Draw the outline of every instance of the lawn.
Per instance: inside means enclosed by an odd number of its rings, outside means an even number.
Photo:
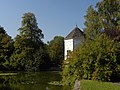
[[[120,90],[120,85],[118,83],[106,82],[101,82],[88,80],[81,80],[81,86],[80,84],[81,88],[80,86],[81,90]]]
[[[17,73],[0,73],[0,76],[5,76],[10,75],[8,76],[13,75],[17,75]]]

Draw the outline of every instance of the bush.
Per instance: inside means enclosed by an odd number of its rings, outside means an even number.
[[[86,41],[86,44],[81,44],[79,49],[72,54],[71,57],[72,58],[67,59],[69,63],[69,64],[64,66],[63,71],[63,80],[64,84],[68,84],[72,86],[74,86],[73,85],[76,79],[77,80],[84,79],[104,81],[115,81],[120,79],[120,73],[119,75],[120,69],[120,63],[119,59],[120,55],[117,53],[120,53],[120,47],[119,43],[116,42],[112,40],[108,37],[104,35],[101,35],[93,41]]]

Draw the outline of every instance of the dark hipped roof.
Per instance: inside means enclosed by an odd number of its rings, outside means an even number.
[[[70,39],[71,39],[83,36],[83,32],[76,26],[65,38],[65,40]]]

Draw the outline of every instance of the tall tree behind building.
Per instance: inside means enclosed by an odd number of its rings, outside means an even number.
[[[95,36],[102,32],[104,32],[113,39],[119,36],[120,34],[120,1],[118,0],[102,0],[102,1],[97,3],[96,5],[96,9],[95,9],[91,6],[89,7],[87,11],[87,15],[85,17],[86,21],[85,22],[85,27],[86,25],[85,31],[86,37],[90,39],[91,37],[91,39],[95,38]]]

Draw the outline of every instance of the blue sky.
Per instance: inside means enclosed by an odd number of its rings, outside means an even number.
[[[7,32],[13,38],[18,34],[20,33],[17,31],[21,26],[22,15],[27,12],[31,12],[35,14],[39,28],[42,29],[44,36],[45,36],[43,40],[44,41],[46,42],[51,40],[55,36],[57,35],[65,37],[74,27],[75,29],[76,23],[80,29],[84,28],[84,20],[85,22],[84,16],[86,13],[88,6],[93,5],[94,7],[96,3],[102,0],[0,0],[0,24]]]

